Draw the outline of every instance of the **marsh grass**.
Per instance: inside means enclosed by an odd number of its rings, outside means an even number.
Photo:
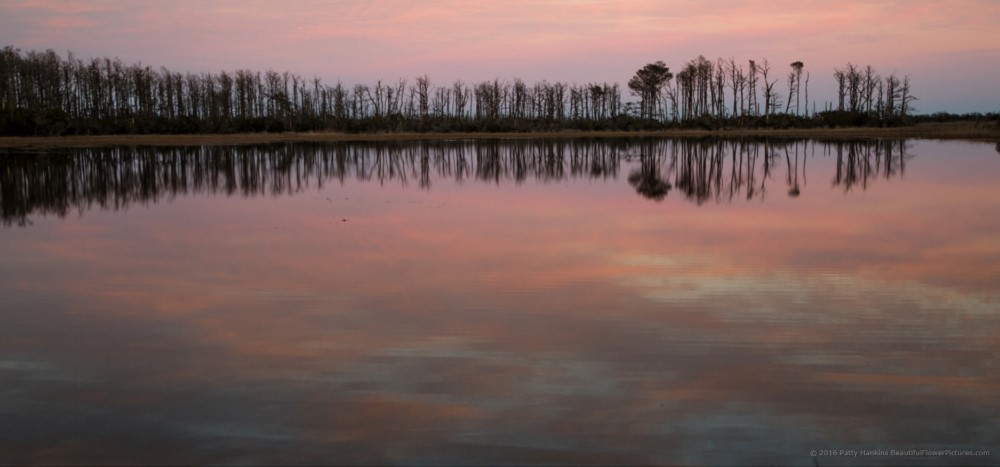
[[[47,137],[0,137],[0,148],[39,148],[124,146],[188,146],[254,144],[285,142],[407,141],[422,140],[473,140],[496,139],[660,137],[682,138],[731,137],[850,139],[863,138],[903,138],[1000,142],[1000,126],[978,121],[936,123],[932,122],[909,126],[880,128],[876,127],[842,128],[772,129],[761,128],[753,129],[691,130],[676,129],[649,131],[578,131],[505,132],[495,133],[483,132],[413,133],[409,132],[387,133],[300,132],[223,134],[55,136]]]

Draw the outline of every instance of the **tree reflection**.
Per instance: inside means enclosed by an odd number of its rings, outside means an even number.
[[[875,178],[902,175],[909,158],[904,140],[836,141],[753,139],[566,139],[544,140],[347,143],[328,144],[304,143],[265,145],[186,147],[122,147],[78,149],[47,153],[10,153],[0,156],[0,205],[3,225],[28,225],[32,216],[65,216],[68,212],[95,209],[116,210],[190,195],[261,196],[289,195],[350,180],[411,185],[430,190],[437,179],[493,183],[557,182],[576,178],[616,180],[623,165],[627,166],[627,181],[642,197],[662,202],[672,190],[695,203],[763,199],[781,158],[785,158],[787,195],[799,197],[805,185],[807,159],[815,157],[836,157],[833,185],[849,191],[856,187],[866,188]]]
[[[672,186],[662,177],[660,163],[662,153],[657,151],[656,142],[648,142],[639,146],[639,152],[638,156],[639,166],[630,173],[628,181],[641,196],[658,202],[664,200]]]
[[[879,140],[875,141],[838,141],[828,144],[827,149],[832,149],[836,154],[837,167],[832,185],[842,187],[846,193],[859,185],[863,190],[868,188],[869,183],[880,176],[887,179],[898,175],[902,177],[906,168],[906,162],[913,157],[907,153],[907,143],[903,140]]]
[[[788,167],[788,171],[787,182],[789,186],[788,193],[789,197],[798,197],[801,193],[799,182],[799,145],[794,145],[794,166],[793,168],[791,157],[788,150],[785,150],[785,156]],[[805,160],[803,157],[802,178],[805,182]]]

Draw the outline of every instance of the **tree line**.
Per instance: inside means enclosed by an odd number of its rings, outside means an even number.
[[[801,61],[792,62],[782,86],[778,71],[767,61],[708,60],[702,55],[684,65],[675,75],[662,61],[643,66],[626,84],[633,101],[625,98],[619,83],[595,82],[582,84],[544,81],[529,84],[519,79],[433,84],[428,76],[356,85],[327,84],[318,78],[307,79],[289,72],[241,70],[212,73],[186,73],[108,58],[80,59],[70,52],[64,58],[52,50],[24,52],[9,46],[0,49],[0,135],[39,135],[146,133],[209,133],[315,131],[375,132],[380,131],[462,131],[623,130],[675,128],[772,127],[801,127],[831,125],[883,125],[900,123],[907,118],[914,102],[909,77],[881,76],[871,66],[861,67],[850,64],[833,72],[838,86],[838,102],[825,104],[821,112],[809,100],[809,73]]]
[[[829,102],[818,112],[814,100],[810,111],[809,88],[810,74],[802,61],[792,62],[785,76],[785,87],[780,86],[779,73],[768,60],[750,60],[745,64],[731,58],[727,60],[720,58],[714,61],[700,56],[686,63],[675,75],[662,61],[646,65],[627,84],[639,101],[639,116],[665,122],[716,128],[720,126],[783,127],[794,126],[887,125],[903,123],[909,116],[917,99],[912,92],[909,76],[899,77],[894,73],[882,77],[872,66],[859,67],[849,62],[844,68],[835,69],[833,75],[838,85],[836,106]]]

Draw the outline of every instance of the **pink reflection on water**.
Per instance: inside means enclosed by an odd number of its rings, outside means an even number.
[[[981,157],[982,146],[946,147],[954,153],[940,157],[934,144],[920,143],[904,179],[887,180],[848,194],[831,185],[832,157],[812,156],[803,195],[792,199],[776,188],[762,201],[693,205],[674,191],[661,204],[640,198],[625,180],[562,183],[484,184],[435,180],[431,189],[351,181],[290,196],[255,198],[190,196],[119,212],[98,212],[3,232],[3,277],[9,278],[3,314],[12,323],[1,345],[15,394],[4,410],[14,417],[52,418],[59,410],[91,410],[77,419],[135,428],[156,440],[178,437],[175,458],[183,462],[218,461],[251,454],[264,461],[289,459],[260,453],[253,442],[307,462],[333,458],[354,462],[402,462],[483,459],[504,462],[567,462],[652,463],[724,461],[728,455],[765,459],[797,459],[768,444],[754,449],[736,444],[713,455],[702,448],[762,430],[798,447],[824,437],[852,443],[915,443],[944,425],[954,432],[937,442],[953,444],[978,440],[998,408],[990,398],[1000,383],[993,371],[1000,323],[995,315],[999,220],[980,214],[1000,208],[1000,194],[991,188],[998,160]],[[43,448],[46,428],[33,428],[17,442],[26,463],[99,458],[98,449],[128,454],[129,437],[111,430],[93,437],[70,426],[60,435],[77,440],[53,449]],[[204,448],[231,439],[232,448]],[[64,380],[62,391],[44,381]],[[33,413],[39,400],[52,408]],[[152,415],[137,423],[134,411]],[[217,456],[199,457],[197,446]],[[799,434],[806,425],[819,435]]]

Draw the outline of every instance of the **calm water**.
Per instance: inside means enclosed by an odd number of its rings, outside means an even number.
[[[405,464],[813,464],[812,450],[991,450],[992,456],[816,457],[819,464],[995,464],[1000,453],[1000,158],[992,145],[914,141],[768,141],[564,140],[75,150],[0,156],[0,464],[66,463]]]

